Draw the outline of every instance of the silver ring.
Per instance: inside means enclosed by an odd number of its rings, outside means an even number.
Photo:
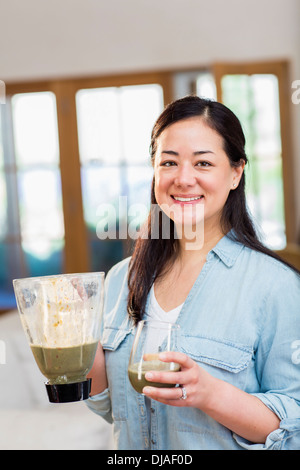
[[[186,390],[184,386],[181,386],[182,394],[183,395],[179,398],[182,400],[186,400],[187,398],[187,394]]]

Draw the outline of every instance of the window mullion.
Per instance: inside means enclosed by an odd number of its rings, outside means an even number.
[[[60,163],[64,218],[65,234],[65,272],[84,272],[89,271],[90,267],[88,251],[86,228],[84,223],[81,184],[80,166],[78,142],[77,131],[76,108],[75,96],[76,90],[72,84],[67,81],[60,81],[52,84],[52,91],[55,93],[57,101],[57,110],[60,156]]]

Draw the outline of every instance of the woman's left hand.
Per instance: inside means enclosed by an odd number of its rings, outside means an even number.
[[[188,356],[179,352],[164,352],[159,355],[159,359],[165,362],[174,362],[179,364],[181,369],[177,372],[153,371],[147,372],[145,376],[148,381],[152,381],[169,384],[180,384],[180,387],[162,388],[147,386],[143,388],[143,393],[150,398],[158,401],[162,403],[174,406],[186,406],[200,408],[205,408],[207,400],[209,399],[215,379]],[[183,399],[183,386],[186,393],[186,399]]]

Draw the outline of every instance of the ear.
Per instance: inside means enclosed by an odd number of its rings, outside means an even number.
[[[233,173],[232,189],[236,189],[239,183],[243,173],[245,165],[245,161],[242,159],[240,159],[239,164],[238,162],[237,166],[232,167]]]

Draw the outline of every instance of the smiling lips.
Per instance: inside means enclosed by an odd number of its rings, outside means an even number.
[[[175,196],[173,195],[171,196],[175,203],[184,204],[191,204],[196,203],[204,198],[204,196],[202,195],[198,196],[200,195],[194,196],[195,195],[187,196]]]

